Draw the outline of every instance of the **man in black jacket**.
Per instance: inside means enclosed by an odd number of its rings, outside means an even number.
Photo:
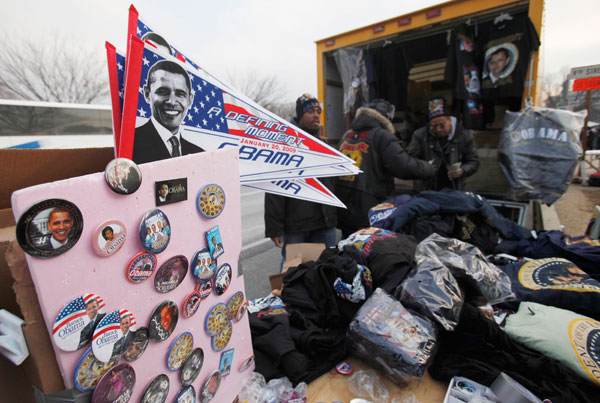
[[[474,140],[470,131],[463,128],[456,118],[451,116],[446,105],[444,98],[438,97],[430,100],[428,106],[428,123],[414,133],[408,149],[409,155],[431,162],[433,166],[437,168],[436,174],[432,177],[425,181],[416,181],[415,186],[416,191],[431,190],[438,191],[444,188],[449,188],[457,190],[463,190],[465,185],[465,179],[476,172],[480,165]]]
[[[282,256],[285,261],[285,246],[289,244],[309,242],[314,243],[324,243],[327,247],[334,246],[336,241],[336,227],[337,221],[336,208],[332,206],[291,198],[266,193],[264,213],[265,225],[265,235],[271,239],[277,247],[282,248]],[[308,94],[304,94],[296,100],[296,117],[292,120],[293,124],[310,134],[317,137],[319,133],[321,108],[319,101],[315,98]],[[330,189],[333,182],[325,178],[320,180]]]
[[[368,210],[391,196],[394,190],[394,177],[405,179],[425,179],[433,176],[433,168],[425,161],[421,161],[406,154],[394,134],[394,129],[391,122],[394,114],[394,106],[385,100],[378,99],[371,102],[367,107],[359,108],[349,131],[344,134],[339,145],[339,150],[346,155],[354,160],[356,165],[364,172],[359,174],[340,177],[336,184],[336,195],[348,208],[338,212],[339,227],[344,238],[359,229],[369,226]]]

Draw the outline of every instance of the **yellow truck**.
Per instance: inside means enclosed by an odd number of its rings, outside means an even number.
[[[375,52],[388,46],[400,46],[408,50],[411,61],[410,67],[403,71],[400,67],[394,72],[387,72],[389,84],[396,84],[392,76],[396,74],[398,79],[408,77],[406,88],[394,95],[397,102],[405,102],[405,108],[396,108],[396,115],[393,122],[398,135],[406,134],[409,139],[412,131],[424,124],[427,99],[433,96],[444,96],[451,104],[453,96],[453,87],[444,78],[451,35],[457,25],[464,23],[475,33],[482,35],[503,18],[528,18],[541,41],[542,33],[544,0],[517,1],[513,0],[456,0],[443,3],[326,38],[317,41],[318,96],[323,103],[323,136],[331,145],[336,145],[341,137],[348,129],[355,110],[348,106],[348,95],[351,91],[350,86],[359,89],[364,83],[360,82],[361,76],[355,72],[348,77],[348,70],[364,68],[351,65],[355,59],[349,57],[345,62],[340,59],[353,55],[351,51]],[[476,175],[469,178],[466,189],[489,195],[503,195],[508,185],[496,162],[498,140],[503,124],[504,112],[509,106],[500,104],[492,105],[494,120],[473,131],[481,161],[481,167]],[[516,110],[527,104],[540,105],[541,85],[539,63],[541,47],[521,56],[527,65],[520,98],[516,97]],[[355,91],[355,97],[350,100],[357,105],[370,99],[364,92]],[[390,68],[397,68],[398,62],[392,62]],[[511,110],[515,110],[514,98]]]

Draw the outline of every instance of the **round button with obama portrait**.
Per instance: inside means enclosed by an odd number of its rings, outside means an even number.
[[[34,257],[45,258],[57,256],[69,250],[79,241],[83,228],[83,215],[77,206],[71,202],[61,199],[48,199],[36,203],[23,213],[19,219],[16,228],[16,235],[18,243],[25,252]]]

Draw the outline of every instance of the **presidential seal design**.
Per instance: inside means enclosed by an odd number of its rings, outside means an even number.
[[[593,383],[600,386],[600,322],[592,319],[576,319],[569,324],[569,335],[573,349],[583,369]]]
[[[198,210],[203,217],[211,219],[218,217],[224,209],[225,203],[225,194],[221,186],[214,184],[208,184],[202,188],[198,194],[196,203]]]
[[[63,307],[58,315],[53,327],[53,341],[59,348],[65,351],[74,351],[87,345],[92,341],[92,337],[95,329],[106,314],[104,301],[101,297],[95,294],[88,293],[75,298]]]
[[[157,306],[151,316],[149,328],[149,336],[152,341],[159,342],[166,340],[171,335],[175,328],[178,320],[179,315],[177,305],[172,301],[164,301]]]
[[[120,358],[129,347],[136,329],[136,321],[132,313],[125,309],[120,309],[111,312],[102,318],[95,330],[93,335],[92,344],[93,353],[97,359],[103,362],[107,362],[116,357]]]
[[[175,371],[181,368],[184,362],[192,351],[193,345],[193,335],[189,332],[184,332],[175,339],[171,345],[169,353],[167,357],[167,366],[171,371]]]
[[[127,268],[127,277],[131,282],[136,283],[140,283],[151,277],[156,267],[157,261],[156,256],[152,254],[145,252],[141,252],[132,258]]]
[[[60,199],[48,199],[36,203],[23,213],[17,222],[16,231],[16,238],[23,251],[34,257],[45,258],[54,257],[66,252],[74,246],[80,238],[83,228],[83,217],[78,207],[69,201]]]
[[[169,378],[164,374],[160,374],[150,382],[151,383],[147,386],[141,399],[141,403],[164,403],[166,400],[168,395],[170,384]]]
[[[160,253],[166,249],[169,243],[171,235],[171,227],[167,217],[160,209],[155,209],[148,212],[141,218],[139,232],[139,237],[143,248],[148,252],[154,254]]]
[[[118,361],[118,356],[104,363],[96,359],[94,355],[91,346],[84,353],[78,362],[75,369],[73,379],[75,388],[80,391],[83,392],[94,390],[98,382],[107,371],[117,365]]]
[[[562,258],[547,258],[534,260],[527,262],[519,269],[518,278],[520,283],[526,288],[534,290],[545,289],[549,289],[586,292],[600,292],[600,283],[592,278],[586,273],[571,262]]]
[[[161,265],[156,274],[154,280],[154,284],[157,291],[161,293],[166,293],[175,289],[183,280],[187,274],[188,268],[188,261],[186,257],[182,255],[178,255],[169,259]]]
[[[92,397],[92,403],[103,403],[128,402],[132,395],[136,380],[136,375],[134,369],[128,364],[120,364],[109,370],[101,379],[98,383]]]

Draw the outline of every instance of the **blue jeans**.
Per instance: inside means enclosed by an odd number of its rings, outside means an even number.
[[[280,272],[282,271],[284,263],[286,259],[286,244],[311,243],[324,243],[327,248],[336,245],[336,227],[331,228],[304,232],[299,233],[285,234],[282,249],[282,258]]]

